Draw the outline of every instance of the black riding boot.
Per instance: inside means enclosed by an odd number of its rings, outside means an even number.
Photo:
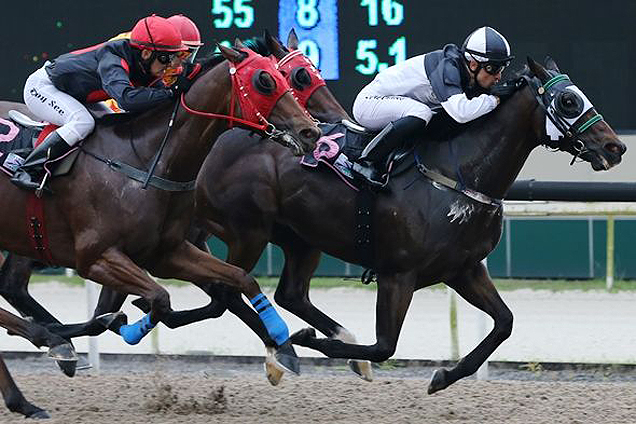
[[[35,148],[25,160],[25,161],[16,171],[11,180],[14,184],[21,188],[32,190],[41,190],[46,180],[44,180],[46,172],[44,168],[44,164],[61,157],[72,149],[64,139],[60,137],[57,131],[53,131],[46,137],[44,141]],[[54,162],[47,165],[47,167],[51,173],[57,164]]]
[[[375,186],[384,186],[387,180],[384,175],[387,173],[388,157],[392,152],[403,144],[405,138],[426,127],[426,121],[420,118],[412,116],[406,116],[390,123],[379,133],[370,142],[363,151],[361,156],[356,160],[353,166],[353,171],[361,176]]]

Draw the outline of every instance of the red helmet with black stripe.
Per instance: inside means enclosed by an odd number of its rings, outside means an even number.
[[[161,51],[172,52],[187,51],[189,47],[183,44],[179,30],[167,19],[153,14],[152,16],[146,17],[138,21],[131,32],[130,41],[131,46],[141,49],[146,49],[154,51]]]

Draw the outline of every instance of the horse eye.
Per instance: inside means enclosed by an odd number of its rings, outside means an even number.
[[[583,111],[583,102],[579,95],[571,91],[564,91],[558,95],[556,104],[558,112],[564,117],[568,119],[573,119],[580,115]]]
[[[252,79],[254,87],[261,93],[266,95],[270,95],[275,91],[276,87],[276,83],[272,76],[263,70],[259,70],[254,74]]]
[[[302,67],[298,67],[293,70],[291,74],[291,83],[292,87],[298,90],[303,90],[309,87],[312,81],[311,76],[307,70]]]

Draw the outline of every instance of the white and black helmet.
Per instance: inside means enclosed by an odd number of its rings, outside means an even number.
[[[507,66],[514,57],[511,53],[510,45],[504,36],[494,29],[485,25],[473,31],[465,40],[462,47],[462,51],[467,61],[473,59],[478,62],[483,63],[495,63]]]

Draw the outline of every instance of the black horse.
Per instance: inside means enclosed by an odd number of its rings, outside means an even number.
[[[251,270],[270,239],[285,251],[286,262],[276,296],[277,302],[317,328],[332,339],[316,339],[311,329],[294,334],[293,341],[317,349],[330,356],[382,361],[393,354],[403,319],[414,290],[443,281],[496,320],[493,332],[452,370],[436,373],[428,391],[432,393],[473,372],[510,333],[513,317],[497,294],[480,260],[495,247],[501,232],[501,208],[496,199],[503,197],[532,149],[545,140],[546,112],[541,106],[558,99],[556,119],[560,121],[582,98],[566,88],[570,81],[560,74],[552,61],[548,62],[549,71],[529,59],[530,69],[518,80],[517,89],[499,110],[473,123],[462,127],[461,134],[441,137],[424,145],[423,161],[392,179],[389,191],[378,195],[373,218],[374,236],[370,254],[357,246],[355,233],[356,194],[328,173],[309,173],[298,165],[298,161],[281,149],[251,140],[239,131],[223,135],[204,165],[197,181],[198,216],[205,216],[205,226],[229,245],[229,262]],[[378,273],[377,344],[362,346],[344,342],[353,339],[344,328],[314,307],[308,299],[309,282],[322,250],[347,261],[372,267]],[[573,126],[585,133],[567,137],[558,147],[592,163],[594,169],[607,169],[618,163],[625,148],[605,122],[598,120],[595,109],[580,112]],[[235,292],[218,297],[263,337],[262,333],[249,308],[240,308],[241,299]],[[431,180],[435,175],[458,176],[472,189],[460,191],[448,189],[449,179]],[[253,197],[255,187],[259,187],[259,197]],[[325,228],[323,221],[333,224]],[[426,166],[438,172],[432,174]]]
[[[451,287],[470,303],[494,318],[494,329],[478,346],[450,370],[442,369],[434,374],[428,392],[433,393],[474,372],[511,333],[513,316],[498,294],[482,261],[495,247],[501,235],[503,211],[501,201],[532,150],[540,144],[547,143],[591,163],[594,170],[606,170],[619,163],[626,148],[592,106],[584,109],[585,97],[558,69],[553,60],[547,60],[546,68],[528,58],[528,68],[509,84],[510,96],[495,111],[453,133],[421,143],[410,158],[413,166],[392,177],[388,190],[376,195],[370,222],[372,235],[367,249],[356,226],[356,214],[365,213],[357,203],[358,193],[339,181],[332,172],[309,172],[293,157],[283,149],[228,132],[220,138],[203,165],[197,180],[197,216],[207,218],[202,224],[229,245],[228,261],[250,271],[255,264],[269,240],[279,245],[285,253],[285,265],[275,296],[276,302],[314,326],[329,338],[317,338],[313,329],[302,330],[291,336],[294,343],[318,350],[328,356],[383,361],[393,355],[404,318],[415,290],[441,282]],[[312,305],[309,299],[309,283],[321,251],[346,261],[371,267],[377,275],[376,344],[365,346],[338,340],[344,328]],[[546,123],[554,120],[565,135],[557,146],[546,138]]]

